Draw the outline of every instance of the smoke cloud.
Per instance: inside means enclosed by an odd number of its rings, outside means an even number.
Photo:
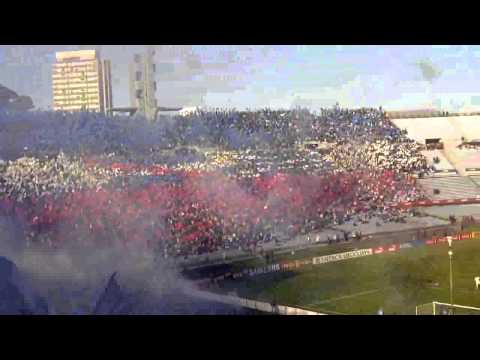
[[[76,246],[71,243],[58,249],[34,248],[25,247],[25,241],[21,224],[12,217],[2,216],[0,220],[0,257],[14,263],[14,283],[7,289],[2,284],[10,284],[12,276],[9,271],[3,271],[6,266],[0,266],[0,288],[3,297],[0,301],[0,312],[4,313],[45,314],[92,314],[102,298],[101,314],[206,314],[231,313],[239,310],[224,305],[206,302],[191,295],[192,291],[195,287],[194,283],[181,276],[180,271],[175,265],[157,254],[154,250],[145,250],[134,245],[127,250],[123,247],[115,244],[108,246]],[[118,287],[113,289],[108,281],[114,272]]]
[[[442,70],[432,63],[430,59],[424,59],[419,61],[415,64],[418,67],[421,72],[423,79],[431,83],[440,77],[442,73]]]

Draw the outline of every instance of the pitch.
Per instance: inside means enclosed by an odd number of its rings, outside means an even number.
[[[318,265],[307,265],[298,269],[257,276],[240,280],[229,280],[221,284],[221,291],[235,291],[239,296],[312,310],[329,314],[377,314],[380,310],[385,314],[415,314],[416,305],[434,301],[449,303],[449,270],[448,245],[444,243],[433,246],[425,245],[392,252]],[[480,264],[477,259],[480,254],[480,238],[453,242],[453,253],[454,304],[480,307],[480,290],[475,289],[474,276],[480,276]],[[367,241],[347,247],[365,248],[369,246]],[[285,257],[296,258],[303,255],[296,254]],[[344,245],[340,251],[348,250]],[[333,251],[325,249],[319,252]]]

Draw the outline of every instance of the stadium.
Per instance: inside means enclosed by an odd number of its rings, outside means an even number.
[[[218,109],[199,109],[151,121],[140,117],[108,116],[96,113],[32,112],[1,111],[0,125],[0,217],[9,227],[1,247],[30,272],[36,271],[19,253],[47,253],[56,261],[73,249],[87,253],[116,251],[101,258],[115,264],[104,271],[104,276],[121,268],[119,258],[136,256],[134,263],[147,262],[160,265],[161,272],[189,285],[181,288],[184,296],[263,313],[290,314],[409,314],[478,313],[480,298],[474,279],[480,274],[475,258],[479,247],[480,179],[478,114],[400,114],[372,108],[346,109],[337,106],[314,112],[307,109],[242,111]],[[75,261],[69,257],[68,270],[86,267],[85,258]],[[134,277],[126,277],[125,284],[135,284]],[[163,290],[177,281],[159,285]]]

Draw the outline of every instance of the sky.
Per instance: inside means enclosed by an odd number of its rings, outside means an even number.
[[[200,106],[245,109],[268,107],[275,108],[291,108],[297,106],[304,106],[314,109],[331,106],[338,102],[342,107],[379,106],[392,110],[434,108],[451,111],[470,109],[480,109],[480,46],[271,46],[223,46],[195,45],[163,46],[156,47],[157,79],[157,98],[160,106]],[[0,83],[24,95],[31,95],[38,108],[48,108],[51,104],[51,66],[54,60],[55,51],[82,49],[98,49],[102,57],[112,61],[113,94],[114,106],[129,106],[128,77],[128,64],[133,58],[133,53],[145,51],[145,45],[68,45],[4,46],[0,47]]]

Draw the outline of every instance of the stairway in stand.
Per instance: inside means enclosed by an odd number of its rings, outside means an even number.
[[[480,187],[480,175],[470,175],[469,177],[476,185]]]

